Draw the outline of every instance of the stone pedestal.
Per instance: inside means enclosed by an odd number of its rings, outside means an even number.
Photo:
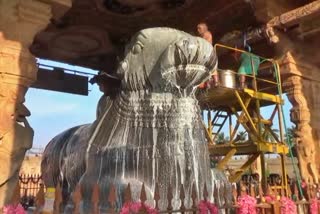
[[[52,16],[52,8],[55,1],[21,0],[2,0],[0,3],[0,162],[2,163],[0,167],[0,208],[5,204],[10,203],[14,189],[18,180],[18,175],[26,150],[32,147],[33,131],[25,118],[31,115],[29,111],[24,105],[25,95],[29,86],[36,80],[37,72],[36,59],[29,51],[29,47],[36,33],[45,28]]]

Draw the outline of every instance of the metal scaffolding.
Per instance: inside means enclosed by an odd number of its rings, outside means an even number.
[[[265,161],[265,154],[277,154],[281,156],[282,176],[282,185],[278,187],[287,191],[287,179],[285,165],[285,156],[288,152],[288,148],[285,142],[285,131],[283,125],[283,113],[281,107],[283,105],[281,83],[278,66],[275,60],[263,58],[258,70],[258,76],[253,71],[251,75],[246,75],[246,81],[251,85],[245,88],[240,88],[235,84],[224,84],[226,81],[222,79],[224,70],[219,70],[220,79],[222,83],[219,86],[205,89],[199,89],[197,96],[203,112],[207,111],[207,120],[204,124],[206,128],[206,134],[209,144],[209,151],[211,155],[222,157],[216,167],[220,169],[224,169],[229,160],[235,155],[249,155],[248,160],[228,179],[232,182],[237,182],[240,178],[259,157],[261,161],[262,186],[266,191],[267,183]],[[215,48],[229,51],[251,54],[242,50],[217,44]],[[223,129],[228,131],[226,142],[217,142],[217,138]],[[228,70],[229,74],[229,81],[237,83],[236,78],[239,74],[236,72]],[[265,111],[262,116],[262,108],[268,106],[274,109],[267,117]],[[239,134],[241,130],[245,131],[248,136],[246,139],[240,139]],[[274,131],[273,126],[279,127],[279,135]],[[268,74],[261,78],[260,76],[264,73]],[[253,68],[252,58],[251,63]]]

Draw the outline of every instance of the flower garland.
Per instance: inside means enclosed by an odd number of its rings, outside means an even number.
[[[146,204],[139,202],[126,202],[122,208],[120,212],[120,214],[133,214],[140,213],[138,212],[142,209],[144,209],[146,210],[148,214],[158,214],[158,211],[155,209],[146,205]]]
[[[286,197],[282,197],[280,200],[281,204],[281,214],[296,214],[297,212],[297,208],[294,202],[290,199]]]
[[[25,210],[24,209],[20,203],[19,203],[15,205],[7,205],[3,207],[3,214],[26,214]]]
[[[237,214],[256,214],[256,207],[255,207],[257,202],[255,198],[251,196],[247,195],[245,195],[238,198],[238,202],[239,206]]]
[[[209,210],[209,212],[211,214],[218,214],[218,208],[215,204],[211,203],[208,201],[202,200],[201,202],[200,200],[198,207],[200,214],[207,214]]]
[[[310,209],[310,214],[318,214],[318,200],[315,198],[311,200]]]
[[[270,203],[276,200],[276,197],[275,197],[271,195],[267,195],[264,197],[266,202],[269,203]]]

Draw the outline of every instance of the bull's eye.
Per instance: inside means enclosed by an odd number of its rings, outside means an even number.
[[[128,69],[128,63],[125,61],[124,60],[121,64],[121,67],[123,71],[127,71]]]
[[[139,54],[142,50],[142,46],[139,44],[135,44],[132,49],[132,53],[135,54]]]

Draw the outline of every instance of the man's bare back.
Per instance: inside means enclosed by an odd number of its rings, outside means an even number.
[[[207,25],[204,23],[200,23],[199,25],[198,23],[197,29],[199,36],[206,40],[212,44],[213,41],[211,32],[208,29]]]
[[[213,44],[213,39],[212,34],[208,29],[208,27],[206,23],[200,23],[197,25],[197,29],[198,35],[207,41],[211,44]],[[219,82],[219,79],[217,71],[215,69],[212,74],[212,79],[211,81],[210,79],[208,83],[204,83],[200,85],[200,88],[206,88],[211,85],[216,86],[214,87],[218,86]]]

